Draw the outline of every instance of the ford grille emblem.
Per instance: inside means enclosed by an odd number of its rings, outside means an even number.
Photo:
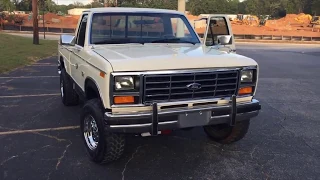
[[[197,83],[192,83],[190,84],[189,84],[186,86],[188,90],[194,90],[192,91],[197,90],[201,88],[201,84]]]

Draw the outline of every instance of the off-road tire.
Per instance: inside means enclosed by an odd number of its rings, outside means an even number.
[[[60,80],[60,94],[62,101],[65,106],[75,106],[79,104],[79,97],[75,90],[73,89],[72,85],[73,85],[72,81],[67,75],[67,73],[65,69],[63,68],[61,69]]]
[[[104,112],[101,101],[98,99],[91,99],[86,102],[81,113],[80,124],[81,132],[81,136],[84,142],[85,146],[90,158],[93,162],[101,164],[108,163],[118,160],[122,156],[124,152],[125,146],[125,135],[123,134],[111,133],[106,131],[104,127],[104,115],[103,117]],[[87,144],[84,135],[84,121],[86,116],[91,115],[95,120],[98,128],[99,138],[97,147],[93,150],[90,149]]]
[[[246,133],[247,134],[250,124],[250,120],[244,120],[246,121],[241,121],[236,123],[235,126],[231,126],[228,124],[223,124],[207,126],[204,126],[204,130],[205,132],[209,137],[211,139],[219,143],[224,144],[230,144],[238,141],[245,137]]]

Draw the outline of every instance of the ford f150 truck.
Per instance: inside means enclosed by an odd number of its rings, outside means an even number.
[[[118,159],[123,155],[125,144],[125,135],[130,134],[146,136],[155,136],[168,131],[198,127],[202,127],[207,135],[214,141],[226,144],[235,142],[243,138],[247,132],[252,118],[257,116],[261,107],[258,100],[253,99],[257,88],[259,69],[258,64],[252,59],[235,53],[234,39],[228,18],[223,15],[211,15],[205,18],[207,27],[202,41],[184,14],[180,12],[172,10],[141,8],[93,8],[83,12],[79,20],[75,35],[62,34],[58,46],[58,66],[60,77],[61,98],[64,105],[69,106],[79,105],[80,101],[84,102],[80,117],[81,136],[91,160],[97,163],[108,163]]]

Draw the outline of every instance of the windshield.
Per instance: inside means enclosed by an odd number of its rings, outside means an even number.
[[[93,44],[108,44],[131,43],[192,43],[190,44],[200,43],[200,42],[185,16],[176,14],[152,13],[97,13],[93,15],[91,28],[90,43]]]

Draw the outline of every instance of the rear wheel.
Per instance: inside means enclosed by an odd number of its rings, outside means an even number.
[[[248,131],[250,124],[250,120],[244,120],[246,121],[241,121],[236,123],[235,126],[231,126],[228,124],[221,124],[217,125],[205,126],[204,129],[205,133],[213,140],[219,143],[224,144],[228,144],[239,141],[240,140],[243,138],[244,138]]]
[[[75,106],[79,104],[79,97],[77,93],[75,91],[72,86],[72,82],[67,76],[66,70],[64,68],[61,70],[60,79],[60,93],[62,101],[65,106]]]
[[[81,115],[81,131],[83,140],[87,151],[89,155],[91,160],[97,163],[109,163],[118,160],[122,155],[124,151],[125,145],[125,136],[122,134],[110,133],[105,131],[104,126],[103,109],[101,103],[98,99],[92,99],[87,101],[84,106]]]

